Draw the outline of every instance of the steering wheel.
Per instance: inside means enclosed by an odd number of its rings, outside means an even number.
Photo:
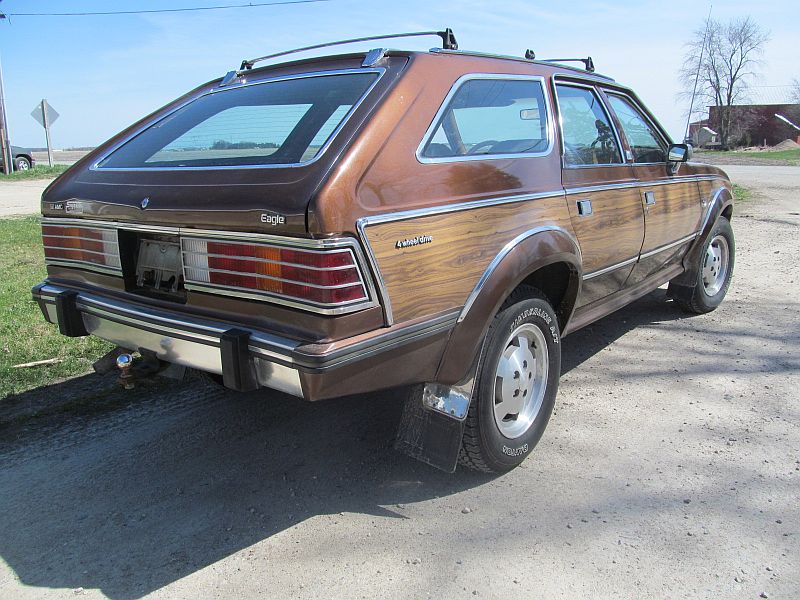
[[[485,140],[476,144],[468,150],[467,154],[471,155],[478,154],[480,150],[486,148],[490,148],[499,142],[497,140]]]

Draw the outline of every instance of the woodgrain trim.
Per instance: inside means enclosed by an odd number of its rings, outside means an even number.
[[[570,232],[571,226],[562,191],[556,194],[534,194],[438,208],[428,214],[423,210],[398,213],[360,220],[359,228],[382,291],[390,304],[394,321],[408,320],[459,308],[464,305],[487,268],[509,242],[530,230],[530,223],[541,223],[541,227],[555,227]],[[397,241],[421,235],[431,236],[433,242],[404,248],[397,248]]]

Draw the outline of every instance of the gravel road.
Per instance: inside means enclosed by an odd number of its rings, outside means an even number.
[[[41,195],[45,189],[51,183],[52,179],[41,179],[0,182],[0,217],[39,213],[41,209]]]
[[[535,454],[518,469],[501,477],[441,473],[394,453],[389,446],[399,414],[398,393],[392,392],[309,405],[276,393],[237,395],[207,386],[202,380],[149,382],[136,392],[104,391],[109,379],[90,375],[17,397],[0,410],[0,537],[0,596],[8,598],[92,597],[223,598],[707,598],[799,598],[800,592],[800,304],[797,298],[800,254],[800,168],[731,167],[733,179],[756,190],[757,199],[736,210],[737,260],[733,285],[724,306],[710,315],[689,318],[665,300],[663,289],[563,340],[563,375],[555,414]]]

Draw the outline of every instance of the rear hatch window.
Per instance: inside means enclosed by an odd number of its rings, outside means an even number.
[[[348,116],[377,80],[377,72],[362,72],[313,75],[219,89],[201,96],[158,121],[122,145],[98,163],[99,169],[165,169],[296,165],[309,162],[320,155]]]

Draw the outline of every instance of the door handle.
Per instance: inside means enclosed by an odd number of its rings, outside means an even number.
[[[587,216],[592,214],[592,205],[591,200],[587,199],[577,201],[578,214],[581,216]]]
[[[653,206],[656,202],[655,195],[653,191],[647,191],[644,193],[645,205],[648,206]]]

